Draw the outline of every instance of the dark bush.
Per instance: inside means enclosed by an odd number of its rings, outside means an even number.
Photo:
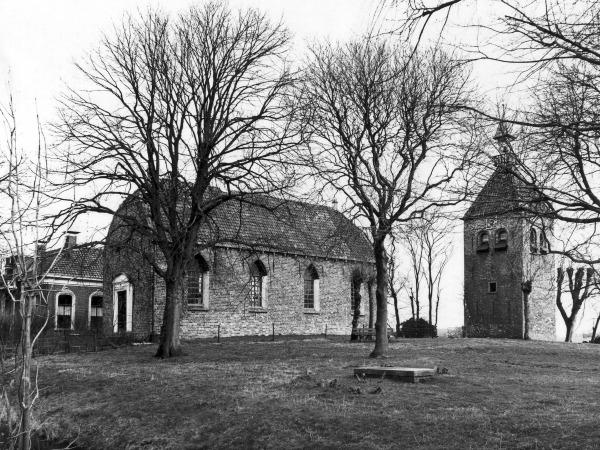
[[[401,324],[401,337],[414,338],[437,337],[437,330],[435,326],[430,324],[425,320],[421,318],[417,319],[411,318]]]

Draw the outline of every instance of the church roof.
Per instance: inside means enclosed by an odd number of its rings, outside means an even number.
[[[506,214],[514,214],[535,209],[540,209],[540,200],[533,186],[528,186],[515,172],[515,168],[500,163],[492,175],[483,187],[467,211],[463,218],[465,220],[495,216]]]
[[[284,200],[265,195],[249,195],[241,199],[231,199],[220,205],[211,213],[206,225],[200,231],[199,240],[213,245],[237,245],[266,250],[320,257],[366,261],[372,261],[372,248],[364,233],[341,213],[329,207],[296,201]]]

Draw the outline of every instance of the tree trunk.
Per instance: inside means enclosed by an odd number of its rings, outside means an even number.
[[[531,293],[523,291],[523,339],[525,340],[529,340],[529,294]]]
[[[398,305],[398,298],[397,293],[393,290],[391,290],[391,294],[393,299],[394,304],[394,308],[396,325],[395,329],[396,337],[400,337],[400,328],[401,328],[399,312]]]
[[[573,318],[569,318],[569,319],[565,321],[566,329],[565,342],[572,342],[573,326],[574,322]]]
[[[420,287],[417,287],[415,290],[414,294],[415,310],[415,318],[418,320],[420,317],[420,304],[419,293]]]
[[[415,304],[413,290],[411,287],[410,292],[410,294],[409,299],[410,297],[411,312],[411,316],[413,320],[416,320],[415,309]]]
[[[354,296],[354,306],[352,322],[352,328],[351,341],[357,340],[358,338],[354,331],[357,329],[360,316],[361,300],[361,296],[359,292],[356,292]],[[359,283],[357,289],[360,289],[360,285]]]
[[[369,356],[373,358],[385,356],[388,348],[387,329],[387,299],[388,275],[387,271],[388,265],[388,259],[385,247],[385,235],[383,236],[377,236],[374,240],[374,254],[376,270],[376,322],[375,326],[376,332],[376,339],[375,348]]]
[[[179,334],[182,305],[182,294],[183,276],[177,277],[169,277],[165,280],[166,290],[165,307],[159,345],[156,355],[156,357],[165,358],[181,355],[182,353]]]
[[[31,341],[31,329],[33,302],[31,298],[22,294],[21,297],[23,308],[22,314],[24,314],[23,318],[22,341],[22,363],[21,380],[19,390],[19,400],[21,411],[21,424],[19,432],[18,444],[17,448],[20,450],[29,450],[31,447],[31,414],[32,400],[31,377],[31,358],[32,354]]]
[[[436,327],[437,330],[438,321],[438,317],[440,298],[439,293],[436,298],[435,315],[435,322],[434,326]]]
[[[597,332],[598,326],[600,322],[600,314],[599,314],[596,319],[592,330],[592,334],[590,342],[592,342],[593,343],[595,341]]]
[[[428,285],[427,283],[428,291],[428,321],[430,325],[433,325],[433,297],[434,293],[433,291],[434,287],[433,272],[432,262],[431,249],[427,256],[428,260]]]
[[[522,282],[521,286],[523,295],[523,340],[529,340],[529,296],[532,290],[532,280],[527,280]]]
[[[367,282],[368,293],[369,301],[369,328],[373,328],[374,327],[375,317],[375,304],[373,292],[373,285],[374,280],[371,276]]]

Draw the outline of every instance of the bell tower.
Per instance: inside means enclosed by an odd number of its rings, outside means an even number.
[[[511,144],[515,139],[505,122],[500,122],[494,137],[499,153],[494,157],[495,169],[464,216],[464,318],[466,337],[477,337],[525,338],[547,340],[556,340],[553,276],[555,271],[553,255],[549,253],[548,224],[544,224],[534,211],[544,207],[535,198],[534,189],[519,176],[517,160]]]

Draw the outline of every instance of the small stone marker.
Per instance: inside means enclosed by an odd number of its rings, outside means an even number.
[[[432,368],[417,368],[395,367],[372,367],[359,367],[354,369],[354,374],[362,377],[369,376],[380,377],[387,376],[397,378],[404,381],[416,383],[422,380],[431,378],[436,374],[436,369]]]

